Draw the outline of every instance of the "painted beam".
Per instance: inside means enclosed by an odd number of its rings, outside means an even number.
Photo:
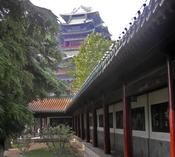
[[[110,138],[110,134],[109,121],[109,105],[106,104],[104,100],[104,97],[103,99],[103,105],[104,119],[103,117],[104,125],[104,153],[106,154],[110,154],[111,152]]]
[[[126,86],[124,83],[123,88],[123,119],[124,135],[124,157],[133,157],[132,139],[132,135],[131,122],[131,107],[129,101],[128,103],[128,99],[126,91]]]
[[[173,72],[172,57],[169,56],[167,60],[167,64],[168,76],[168,90],[169,96],[168,94],[169,104],[169,118],[170,134],[170,157],[175,157],[175,101],[174,97],[175,91],[174,92],[175,86],[173,76]]]

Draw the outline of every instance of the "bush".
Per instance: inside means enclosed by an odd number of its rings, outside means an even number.
[[[70,127],[62,124],[55,127],[51,127],[44,130],[43,129],[42,137],[46,139],[47,142],[46,143],[48,147],[49,151],[51,151],[57,157],[63,157],[63,155],[67,155],[72,153],[72,151],[71,146],[69,142],[72,137],[73,137],[73,133]]]

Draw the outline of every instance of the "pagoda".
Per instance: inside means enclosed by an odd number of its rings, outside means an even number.
[[[98,11],[92,11],[91,8],[80,6],[79,8],[75,9],[69,14],[62,14],[60,15],[62,18],[64,22],[60,24],[60,28],[59,39],[61,48],[65,55],[65,57],[72,57],[77,54],[78,54],[81,43],[84,41],[87,36],[93,32],[95,32],[99,33],[106,39],[110,39],[111,34],[109,32],[107,27],[103,26],[103,22],[104,23],[100,16]]]
[[[110,39],[111,35],[108,30],[108,28],[103,25],[103,21],[100,16],[98,11],[92,11],[92,9],[87,7],[81,6],[78,8],[73,10],[71,13],[67,14],[62,14],[60,15],[62,19],[63,22],[60,23],[60,30],[58,36],[59,43],[61,51],[63,54],[63,59],[62,63],[58,65],[57,74],[56,72],[57,78],[66,82],[70,88],[71,83],[74,79],[74,77],[69,75],[67,75],[67,71],[74,68],[74,65],[70,65],[69,59],[70,60],[72,59],[71,58],[79,53],[79,49],[81,44],[86,38],[88,35],[94,32],[101,34],[105,39]]]

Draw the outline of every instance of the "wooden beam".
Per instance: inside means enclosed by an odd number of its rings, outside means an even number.
[[[124,135],[124,157],[133,157],[132,141],[132,137],[131,122],[131,109],[129,101],[128,103],[128,98],[126,92],[126,86],[124,83],[123,88],[123,119]]]

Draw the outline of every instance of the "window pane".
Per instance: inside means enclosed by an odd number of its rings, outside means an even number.
[[[112,128],[113,128],[113,113],[109,113],[109,127]]]
[[[144,107],[138,107],[140,108],[136,108],[132,109],[131,115],[132,117],[132,130],[139,130],[144,131],[145,129],[145,112]]]
[[[168,113],[168,102],[164,103],[163,103],[151,105],[151,110],[152,126],[152,131],[157,132],[169,132],[169,128]]]
[[[103,115],[99,115],[99,127],[103,127],[104,126],[103,123]]]
[[[116,128],[122,129],[123,127],[123,111],[120,111],[116,112]]]

